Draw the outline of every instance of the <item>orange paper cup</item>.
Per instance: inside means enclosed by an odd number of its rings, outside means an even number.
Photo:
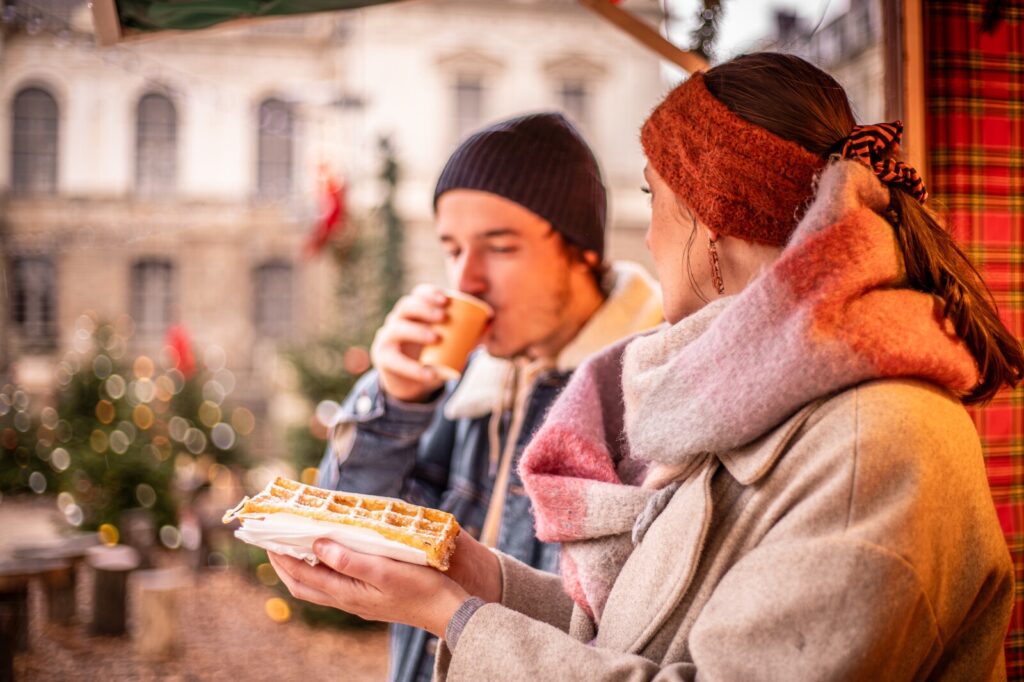
[[[442,339],[437,343],[424,346],[419,358],[421,364],[434,368],[438,375],[446,380],[458,379],[465,367],[469,354],[477,346],[489,320],[493,317],[493,310],[487,303],[473,296],[454,290],[444,290],[449,300],[446,310],[448,318],[443,322],[432,326]]]

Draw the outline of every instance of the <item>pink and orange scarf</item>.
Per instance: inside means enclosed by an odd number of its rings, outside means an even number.
[[[919,377],[963,396],[979,381],[975,361],[943,315],[937,298],[907,288],[893,228],[880,215],[889,203],[888,192],[866,166],[853,161],[837,161],[823,171],[815,199],[779,259],[736,296],[718,300],[675,325],[608,349],[579,368],[524,455],[519,469],[535,510],[539,539],[563,543],[562,572],[566,590],[597,624],[613,583],[636,543],[681,483],[714,463],[715,453],[723,453],[753,441],[814,400],[876,378]],[[662,471],[672,472],[666,486]]]

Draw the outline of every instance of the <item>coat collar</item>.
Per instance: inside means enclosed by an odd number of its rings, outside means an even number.
[[[768,473],[780,456],[787,448],[810,417],[828,398],[820,398],[806,405],[788,419],[762,437],[740,447],[717,455],[732,477],[745,486],[755,483]]]
[[[564,373],[573,371],[590,355],[632,334],[650,329],[662,323],[663,317],[660,294],[657,285],[641,266],[626,260],[613,263],[604,287],[607,294],[606,300],[583,326],[577,335],[559,354],[554,363],[556,371]],[[444,408],[445,417],[451,420],[482,417],[494,412],[497,406],[510,407],[510,395],[506,388],[515,369],[512,360],[494,357],[481,350],[475,356]]]

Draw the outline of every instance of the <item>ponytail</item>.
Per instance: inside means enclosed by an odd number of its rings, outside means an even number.
[[[948,232],[930,211],[901,189],[891,186],[892,206],[898,217],[896,232],[904,262],[909,286],[916,290],[936,295],[943,303],[943,314],[953,325],[957,334],[965,343],[977,362],[980,378],[978,385],[962,399],[968,404],[988,402],[1003,385],[1016,386],[1024,376],[1024,348],[1021,341],[1008,330],[999,317],[993,297],[976,269]]]

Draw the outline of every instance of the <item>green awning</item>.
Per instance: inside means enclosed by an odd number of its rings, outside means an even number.
[[[139,37],[161,31],[188,31],[202,29],[230,21],[329,11],[355,9],[375,5],[392,3],[400,0],[93,0],[93,9],[98,40],[101,45],[110,45],[131,37]]]

